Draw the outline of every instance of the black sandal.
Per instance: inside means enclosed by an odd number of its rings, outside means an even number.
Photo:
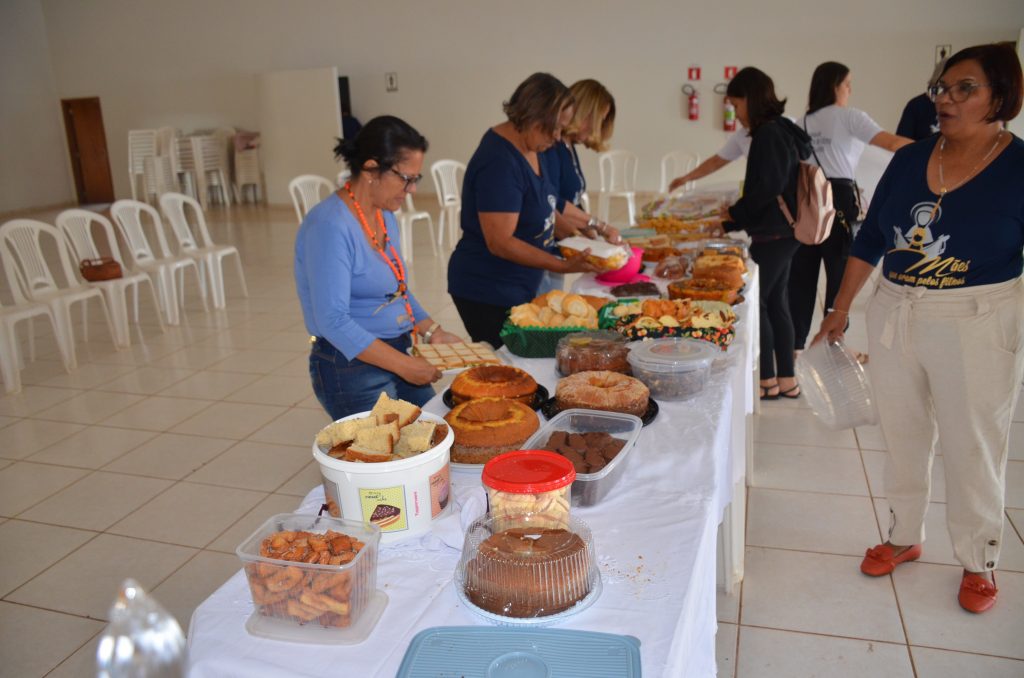
[[[776,383],[775,385],[765,386],[760,386],[760,400],[777,400],[781,394],[778,391],[779,386]],[[776,393],[771,393],[772,389],[776,389]]]
[[[796,385],[790,389],[784,391],[780,391],[779,395],[784,398],[793,399],[799,398],[801,394],[800,386]]]

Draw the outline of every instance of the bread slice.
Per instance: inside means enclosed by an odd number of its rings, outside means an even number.
[[[419,416],[421,412],[420,408],[413,404],[402,400],[391,399],[386,393],[382,392],[379,397],[371,412],[374,415],[381,415],[393,413],[398,415],[398,424],[399,428],[403,427],[415,421]]]
[[[386,424],[358,430],[355,439],[346,451],[345,458],[350,461],[381,462],[390,460],[394,450],[394,446],[400,435],[400,430],[396,421]]]
[[[428,421],[418,421],[401,429],[399,438],[393,450],[394,455],[401,458],[407,458],[426,451],[431,448],[434,431],[436,423]]]
[[[316,444],[323,449],[330,449],[340,444],[350,442],[355,439],[356,432],[364,428],[375,426],[378,422],[374,416],[348,420],[331,424],[319,432],[316,437]]]
[[[596,312],[579,294],[567,294],[562,301],[562,307],[564,315],[586,316]]]

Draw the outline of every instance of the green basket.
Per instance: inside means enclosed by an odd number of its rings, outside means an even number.
[[[521,357],[534,358],[554,358],[559,340],[565,336],[582,331],[592,330],[594,328],[574,327],[558,327],[554,328],[538,327],[520,327],[506,322],[500,333],[500,337],[511,353]]]

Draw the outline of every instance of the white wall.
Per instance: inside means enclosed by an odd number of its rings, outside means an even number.
[[[932,68],[935,44],[950,43],[955,49],[979,42],[1016,39],[1024,20],[1024,4],[1018,0],[867,0],[814,4],[794,1],[658,0],[630,3],[608,0],[519,0],[505,4],[488,0],[380,0],[370,3],[347,0],[182,0],[140,3],[129,0],[42,0],[59,96],[101,96],[105,117],[118,195],[127,193],[126,169],[116,159],[125,156],[125,133],[129,128],[173,125],[183,129],[228,124],[252,128],[258,124],[256,75],[271,70],[335,66],[350,79],[354,113],[363,120],[387,112],[407,119],[431,140],[428,161],[447,157],[468,160],[485,128],[502,120],[501,103],[524,77],[536,70],[549,70],[568,84],[586,76],[600,80],[615,94],[619,113],[613,145],[639,154],[641,188],[656,189],[661,155],[670,148],[687,147],[707,156],[722,144],[720,97],[711,94],[724,65],[756,65],[773,76],[793,115],[804,109],[810,75],[817,63],[831,59],[849,64],[855,77],[852,104],[869,112],[885,128],[893,130],[904,102],[921,91]],[[689,123],[681,110],[680,87],[691,62],[703,66],[702,120]],[[597,183],[596,161],[591,153],[584,153],[584,169],[593,186]],[[384,73],[398,72],[399,92],[385,93]],[[723,177],[739,177],[739,166],[724,171]],[[333,140],[323,139],[326,154]]]
[[[71,202],[74,196],[59,101],[50,62],[44,18],[39,0],[4,0],[0,5],[0,214],[32,207],[54,205]]]

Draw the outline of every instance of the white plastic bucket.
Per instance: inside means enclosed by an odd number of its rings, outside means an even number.
[[[796,373],[801,390],[814,412],[825,425],[835,430],[847,429],[876,423],[877,419],[874,402],[866,370],[857,360],[855,355],[841,342],[832,343],[822,340],[802,352],[796,362]]]
[[[446,514],[451,495],[449,453],[454,440],[453,432],[449,426],[447,437],[437,446],[411,458],[379,463],[350,462],[330,457],[313,442],[313,455],[320,466],[326,500],[332,516],[375,524],[381,528],[383,544],[424,535],[431,530],[431,521]],[[445,424],[443,418],[423,411],[419,419]],[[369,416],[369,411],[337,420],[342,421]]]

